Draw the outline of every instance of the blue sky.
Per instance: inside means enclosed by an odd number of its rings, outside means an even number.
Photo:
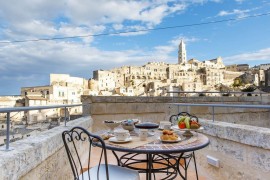
[[[45,41],[18,43],[0,43],[0,95],[13,95],[20,94],[20,87],[49,85],[49,73],[64,73],[79,77],[92,78],[92,70],[103,69],[109,69],[125,65],[142,65],[152,61],[161,61],[169,63],[177,63],[177,50],[180,40],[184,39],[187,45],[187,59],[195,58],[201,61],[215,58],[221,56],[226,65],[247,63],[251,65],[270,63],[270,15],[260,17],[241,19],[235,21],[204,25],[162,30],[103,36]],[[35,39],[108,33],[156,28],[200,23],[235,18],[241,18],[270,12],[270,2],[266,0],[147,0],[139,1],[117,0],[46,0],[41,1],[29,0],[20,1],[12,0],[6,1],[0,0],[0,42]]]

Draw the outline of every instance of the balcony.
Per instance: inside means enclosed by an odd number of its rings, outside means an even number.
[[[200,179],[255,179],[268,179],[270,171],[269,156],[270,158],[270,116],[269,109],[241,108],[234,107],[232,108],[215,108],[215,121],[213,122],[212,108],[205,106],[176,106],[170,103],[180,102],[185,103],[191,102],[194,103],[209,103],[213,104],[223,102],[229,104],[264,104],[269,106],[270,98],[269,96],[264,97],[262,102],[260,97],[191,97],[187,98],[155,97],[104,97],[82,96],[82,100],[83,104],[90,103],[90,106],[83,106],[84,117],[68,122],[67,127],[61,126],[43,132],[35,137],[31,137],[11,143],[10,146],[15,149],[11,151],[0,151],[0,179],[72,179],[72,174],[60,134],[65,130],[74,126],[81,126],[93,132],[106,128],[101,121],[106,120],[120,120],[130,118],[139,118],[143,121],[149,121],[157,122],[161,120],[167,120],[171,114],[176,114],[180,111],[188,111],[192,114],[196,114],[205,128],[203,132],[210,140],[210,145],[202,150],[196,151],[197,162]],[[206,158],[207,154],[220,160],[219,168],[208,163]],[[194,167],[191,163],[189,170],[189,179],[195,179]],[[109,163],[116,163],[114,157],[110,156]],[[144,179],[143,175],[140,176]]]

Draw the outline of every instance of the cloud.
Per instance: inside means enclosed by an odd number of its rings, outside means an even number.
[[[256,62],[260,61],[262,63],[269,63],[270,61],[270,48],[264,48],[266,49],[261,49],[257,51],[253,52],[248,52],[244,53],[223,58],[224,62],[226,62],[226,64],[241,63],[239,64],[245,63]]]
[[[238,3],[242,3],[246,0],[234,0]]]
[[[235,9],[231,11],[227,11],[223,10],[219,12],[217,16],[224,16],[235,15],[239,18],[246,17],[250,11],[253,11],[250,9],[241,10],[237,9]]]
[[[160,24],[165,17],[174,13],[185,10],[186,6],[184,3],[173,0],[144,0],[146,1],[112,0],[109,1],[105,0],[93,1],[83,0],[79,1],[75,0],[71,0],[67,1],[63,0],[53,1],[54,0],[42,1],[43,2],[29,0],[21,1],[9,0],[11,1],[1,1],[0,4],[1,9],[0,14],[0,20],[1,24],[5,24],[2,29],[4,35],[3,39],[19,39],[32,37],[65,36],[67,31],[62,30],[68,26],[78,32],[80,32],[82,28],[84,33],[91,33],[92,31],[85,32],[86,29],[92,29],[92,26],[110,26],[112,23],[115,30],[122,30],[124,25],[125,27],[127,22],[133,22],[135,25],[140,24],[145,29],[150,26],[152,27]],[[103,32],[105,28],[101,28],[97,33]]]
[[[122,65],[141,64],[141,65],[150,60],[154,60],[158,58],[158,60],[169,61],[173,60],[173,57],[169,54],[176,50],[177,50],[180,39],[185,39],[186,43],[199,41],[199,38],[191,37],[178,36],[167,42],[167,45],[154,47],[150,49],[144,49],[142,48],[111,51],[102,50],[74,41],[75,42],[52,41],[42,41],[38,43],[32,42],[12,45],[14,44],[1,45],[0,52],[0,65],[1,69],[0,74],[1,77],[9,76],[23,79],[22,76],[29,77],[43,76],[48,76],[49,73],[68,73],[82,75],[82,74],[88,78],[90,77],[93,70],[102,68],[105,69],[110,69],[115,66],[117,67]]]

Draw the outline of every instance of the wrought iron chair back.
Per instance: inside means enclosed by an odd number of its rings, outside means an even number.
[[[107,180],[109,180],[109,173],[108,169],[107,156],[105,144],[102,138],[89,132],[85,129],[81,127],[75,127],[70,130],[65,131],[62,133],[62,137],[67,154],[71,167],[73,175],[74,175],[74,179],[91,179],[90,174],[90,163],[93,158],[91,158],[91,154],[92,150],[96,143],[100,143],[102,149],[100,154],[100,158],[98,163],[97,178],[98,180],[99,178],[99,169],[101,164],[102,158],[104,158],[104,162]],[[86,166],[88,173],[84,173],[85,169]],[[83,173],[84,172],[83,176],[79,176]],[[96,153],[95,156],[97,155]],[[89,176],[87,177],[84,176]]]
[[[187,179],[187,170],[191,160],[192,158],[194,161],[194,163],[196,175],[196,179],[198,180],[198,174],[196,162],[195,152],[193,151],[194,152],[186,153],[182,156],[179,157],[178,162],[178,171],[180,175],[183,179]],[[181,112],[176,115],[172,115],[169,120],[172,124],[177,125],[178,121],[178,117],[181,116],[185,116],[190,117],[190,120],[194,120],[198,122],[200,122],[199,121],[198,117],[190,114],[191,113],[185,112]],[[180,166],[182,166],[184,170],[185,174],[185,175],[182,174],[180,170]],[[180,161],[182,158],[184,161],[184,165],[181,164]]]

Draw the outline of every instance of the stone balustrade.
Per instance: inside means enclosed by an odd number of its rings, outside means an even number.
[[[173,114],[177,114],[181,111],[187,111],[199,117],[199,118],[212,119],[212,107],[179,107],[167,104],[170,103],[185,103],[186,98],[193,103],[221,103],[221,98],[226,98],[226,103],[235,104],[261,104],[261,97],[258,96],[254,97],[193,97],[183,98],[179,97],[175,98],[169,97],[126,97],[112,96],[108,97],[100,96],[82,96],[82,102],[85,104],[90,103],[90,107],[83,112],[90,115],[94,120],[95,131],[106,128],[102,122],[105,120],[120,120],[134,118],[138,118],[143,121],[150,121],[157,122],[167,120]],[[265,109],[243,108],[215,108],[215,120],[239,124],[244,124],[270,128],[270,115],[269,110]],[[270,97],[266,96],[264,99],[264,104],[270,101]],[[251,102],[249,98],[253,100]]]
[[[42,132],[37,136],[29,137],[28,138],[11,143],[10,146],[15,149],[11,151],[0,151],[0,180],[35,179],[73,179],[73,177],[67,155],[65,151],[64,146],[62,139],[62,132],[75,126],[80,126],[92,131],[92,120],[90,116],[87,117],[83,117],[76,120],[71,121],[67,123],[67,127],[63,126],[59,126],[49,130]]]
[[[202,120],[201,118],[201,123],[205,128],[203,132],[209,137],[210,141],[210,145],[206,148],[196,152],[197,165],[199,163],[199,172],[209,179],[244,180],[255,180],[253,179],[264,180],[270,178],[270,128],[264,128],[247,125],[241,125],[224,122],[214,122],[207,120]],[[220,167],[218,168],[208,164],[207,162],[206,155],[209,155],[220,160]]]

